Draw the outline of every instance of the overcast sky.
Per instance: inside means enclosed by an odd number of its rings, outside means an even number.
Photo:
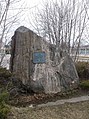
[[[40,9],[42,5],[42,1],[44,0],[25,0],[25,2],[26,3],[22,2],[25,4],[24,7],[25,8],[27,9],[24,9],[24,13],[25,13],[23,17],[24,20],[22,24],[26,25],[27,26],[28,25],[29,27],[29,20],[27,19],[31,19],[33,11],[34,12],[36,12],[36,8],[38,7]],[[24,0],[21,0],[23,1],[24,1]],[[24,16],[25,16],[25,17],[24,18]],[[25,23],[25,21],[26,21],[26,22]]]
[[[34,18],[33,13],[33,12],[37,12],[36,8],[37,6],[40,10],[43,4],[41,4],[47,1],[50,1],[48,0],[19,0],[22,2],[15,4],[17,5],[13,4],[14,5],[10,7],[13,8],[13,12],[11,9],[12,13],[15,13],[19,11],[23,12],[20,14],[18,23],[15,25],[15,28],[14,26],[11,32],[11,35],[15,33],[13,32],[20,26],[25,26],[31,29],[32,30],[33,30],[31,24],[30,25],[30,21],[32,18],[33,16]],[[54,1],[58,1],[58,2],[62,0],[51,0]],[[34,22],[34,21],[35,20],[31,21]],[[78,0],[80,1],[82,0]],[[77,3],[77,0],[76,1]]]
[[[14,7],[17,9],[17,12],[20,7],[21,9],[19,10],[23,12],[22,13],[20,17],[18,25],[20,26],[24,25],[24,26],[32,28],[31,27],[30,22],[28,21],[30,21],[32,17],[35,17],[33,16],[34,14],[32,13],[37,12],[37,8],[36,10],[37,6],[40,10],[44,2],[48,1],[52,1],[50,0],[20,0],[21,2],[13,6]],[[62,0],[51,0],[54,1],[58,1],[58,2]],[[16,10],[13,11],[16,12]],[[67,0],[63,0],[65,1]],[[77,3],[77,0],[76,1]]]
[[[29,18],[31,21],[32,15],[33,14],[31,13],[36,12],[36,7],[41,8],[42,4],[43,1],[47,1],[45,0],[21,0],[21,1],[14,4],[12,5],[11,3],[10,12],[9,10],[10,14],[9,12],[10,16],[12,15],[13,17],[13,14],[17,14],[19,12],[21,12],[19,16],[18,14],[18,20],[19,19],[16,24],[11,31],[13,34],[13,30],[14,31],[20,26],[25,26],[29,28],[30,27],[31,29],[31,26],[29,22]]]
[[[29,18],[33,16],[31,16],[32,14],[32,13],[37,11],[36,8],[37,8],[41,9],[44,2],[45,4],[46,1],[50,2],[48,1],[52,1],[50,0],[21,0],[20,4],[18,3],[19,4],[14,7],[23,9],[23,14],[20,18],[21,21],[19,25],[26,25],[27,27],[27,23],[29,26],[28,16]],[[59,1],[61,0],[51,0],[53,1]]]

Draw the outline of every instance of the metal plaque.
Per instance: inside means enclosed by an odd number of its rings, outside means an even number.
[[[39,64],[37,63],[41,64],[39,63],[45,63],[46,61],[46,56],[45,52],[34,52],[33,55],[33,63]]]

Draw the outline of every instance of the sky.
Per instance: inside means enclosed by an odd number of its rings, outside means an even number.
[[[18,12],[19,8],[22,8],[20,10],[22,10],[22,13],[20,18],[20,20],[19,19],[20,23],[19,23],[19,27],[20,25],[25,25],[26,27],[30,27],[31,28],[31,25],[30,25],[29,20],[33,20],[30,18],[35,17],[33,16],[33,13],[36,13],[37,12],[37,8],[41,9],[43,5],[43,3],[45,3],[46,1],[49,1],[49,0],[20,0],[21,2],[16,4],[16,5],[14,5],[14,8],[16,8]],[[52,0],[52,1],[60,1],[60,0]],[[16,13],[16,10],[13,11]],[[51,0],[50,0],[51,1]]]
[[[34,14],[32,14],[37,12],[37,6],[40,10],[41,9],[44,2],[48,1],[50,0],[18,0],[16,1],[21,1],[16,3],[12,5],[11,6],[9,11],[10,13],[9,12],[10,16],[12,13],[12,16],[19,13],[17,22],[15,24],[10,31],[10,38],[14,35],[14,31],[19,27],[22,26],[26,26],[26,27],[31,29],[32,31],[33,29],[33,28],[31,24],[33,21],[34,23],[34,18],[33,20]],[[54,1],[61,1],[59,0],[51,0]],[[65,1],[67,0],[63,0]]]
[[[29,24],[30,19],[31,21],[33,16],[34,18],[33,13],[36,13],[37,12],[37,8],[41,9],[42,6],[44,2],[48,1],[50,0],[20,0],[20,4],[19,2],[15,5],[14,3],[13,8],[14,9],[13,12],[15,13],[19,11],[21,11],[21,15],[20,13],[19,18],[18,26],[22,25],[20,26],[25,25],[27,27],[31,27],[30,22]],[[60,0],[51,0],[54,1],[62,1]],[[63,0],[65,1],[67,0]],[[74,0],[76,1],[78,0]]]
[[[37,12],[37,8],[41,9],[42,5],[43,2],[48,1],[50,0],[10,0],[13,1],[10,5],[8,14],[8,18],[6,18],[10,20],[7,20],[7,24],[12,23],[13,19],[15,19],[15,21],[13,25],[10,26],[12,26],[9,31],[8,34],[7,38],[7,42],[8,42],[10,41],[12,36],[13,36],[16,29],[21,26],[24,26],[32,30],[33,30],[31,23],[34,22],[33,17],[34,17],[33,14]],[[7,0],[2,0],[0,1],[2,5],[3,3],[3,8],[4,10],[5,2]],[[6,42],[6,38],[4,38],[3,42]],[[6,33],[8,31],[7,29]],[[9,27],[8,28],[9,30]]]
[[[22,23],[20,22],[21,25],[23,25],[23,24],[27,26],[28,22],[28,17],[31,18],[33,16],[29,16],[34,12],[36,12],[36,8],[39,7],[37,8],[41,8],[42,4],[42,1],[44,0],[21,0],[22,7],[21,10],[23,8],[22,12],[23,10],[22,14],[24,15],[21,17],[22,21]]]
[[[19,19],[17,23],[17,25],[15,25],[15,26],[12,30],[12,34],[14,30],[15,31],[19,26],[24,26],[31,29],[31,30],[35,29],[32,27],[32,24],[34,24],[34,15],[36,14],[37,10],[37,8],[42,9],[43,6],[46,1],[48,2],[51,1],[51,0],[19,0],[21,1],[15,4],[17,5],[13,4],[13,13],[17,13],[16,12],[18,13],[18,11],[21,11],[21,14],[19,15]],[[58,1],[58,2],[62,0],[52,0],[53,1]]]
[[[25,7],[27,9],[24,9],[25,13],[23,17],[23,19],[25,19],[23,23],[21,23],[27,26],[30,26],[28,25],[29,23],[29,18],[31,21],[31,18],[33,14],[34,11],[36,14],[37,9],[36,11],[37,6],[39,8],[41,8],[42,4],[42,1],[44,0],[25,0]],[[24,18],[24,16],[25,16],[25,17]],[[26,21],[26,22],[25,23],[25,21]],[[23,0],[23,1],[24,1],[24,0]]]
[[[36,13],[36,7],[41,8],[42,4],[42,2],[45,0],[20,0],[20,2],[17,2],[13,4],[12,3],[9,11],[9,16],[13,16],[14,14],[14,17],[17,13],[19,15],[17,16],[18,18],[17,22],[15,24],[11,30],[10,29],[10,34],[14,34],[14,32],[17,28],[21,26],[25,26],[31,29],[32,31],[31,23],[30,25],[30,20],[33,20],[31,19],[33,15],[33,12]]]

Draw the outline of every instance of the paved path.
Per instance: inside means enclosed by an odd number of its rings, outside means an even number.
[[[53,106],[56,105],[60,105],[66,103],[66,102],[71,103],[80,102],[89,100],[89,96],[87,95],[88,96],[83,96],[69,99],[58,100],[55,102],[49,102],[45,104],[39,104],[38,107]]]

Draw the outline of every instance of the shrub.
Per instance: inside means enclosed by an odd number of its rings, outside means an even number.
[[[2,92],[0,95],[0,119],[6,119],[7,115],[10,111],[10,107],[7,105],[6,105],[9,99],[9,93],[7,92]]]
[[[11,77],[11,72],[5,68],[0,67],[0,77],[7,78]]]
[[[6,91],[10,88],[8,87],[11,87],[10,83],[11,85],[11,78],[10,80],[11,75],[10,71],[5,69],[5,68],[0,67],[0,119],[6,119],[8,112],[9,114],[10,109],[8,105],[7,104],[7,103],[9,99],[9,93]]]
[[[6,91],[5,91],[1,93],[0,96],[0,103],[3,102],[7,103],[9,99],[9,93]]]
[[[80,84],[81,89],[85,89],[89,90],[89,80],[83,80],[85,81],[81,81]]]
[[[5,70],[7,69],[5,68],[0,67],[0,90],[7,90],[5,89],[9,90],[7,88],[11,87],[12,82],[11,77],[12,75],[10,71],[9,70]]]
[[[76,68],[80,79],[89,79],[89,62],[77,62],[76,64]]]
[[[6,119],[7,117],[7,115],[10,111],[10,109],[8,105],[4,104],[1,105],[0,103],[0,119]]]

